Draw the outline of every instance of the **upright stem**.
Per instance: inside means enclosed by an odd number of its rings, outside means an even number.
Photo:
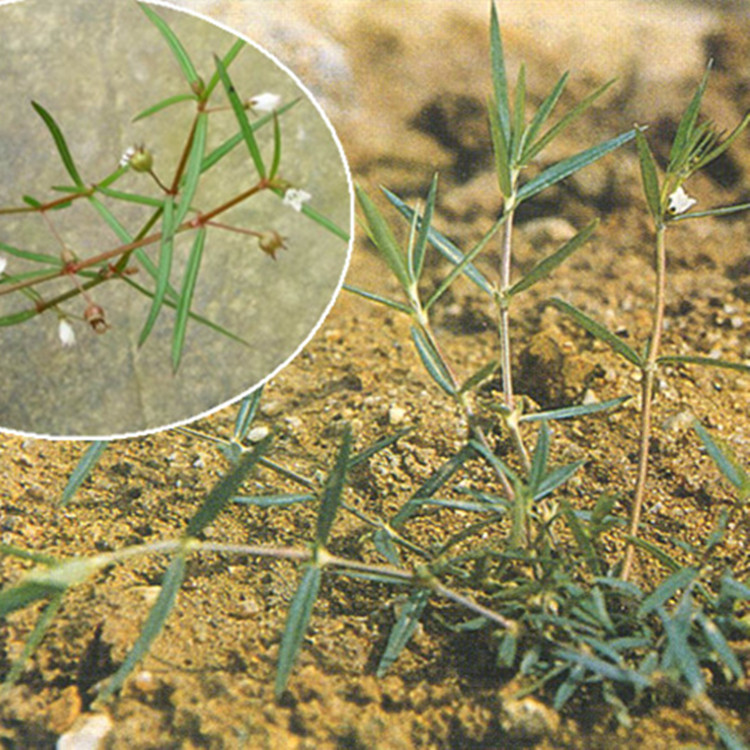
[[[500,274],[500,284],[501,294],[498,305],[500,349],[504,402],[511,415],[506,421],[515,448],[526,471],[530,470],[530,460],[522,439],[517,420],[514,415],[515,405],[511,366],[510,319],[507,293],[511,286],[512,233],[515,208],[509,208],[506,213],[503,238]]]
[[[641,516],[648,470],[652,416],[652,403],[659,351],[664,319],[666,275],[665,225],[660,223],[657,227],[656,236],[656,295],[652,330],[646,362],[642,368],[640,438],[638,472],[629,531],[631,539],[637,536]],[[626,546],[625,558],[621,576],[623,580],[628,580],[634,560],[635,548],[630,539]]]

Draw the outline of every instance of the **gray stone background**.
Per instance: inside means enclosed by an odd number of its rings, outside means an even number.
[[[347,244],[269,195],[262,195],[224,214],[220,220],[255,229],[275,229],[289,240],[275,262],[258,250],[256,239],[210,229],[193,309],[250,341],[246,348],[192,321],[178,374],[172,374],[169,351],[174,313],[165,307],[148,342],[138,350],[137,338],[147,314],[149,301],[118,282],[99,286],[92,295],[105,309],[112,329],[98,337],[81,321],[74,321],[78,344],[63,350],[57,338],[57,316],[51,311],[19,326],[0,328],[0,428],[54,436],[108,436],[134,433],[185,420],[212,409],[250,389],[291,357],[319,323],[340,283],[347,256]],[[164,41],[133,0],[28,0],[0,6],[0,176],[0,206],[20,205],[24,193],[45,201],[57,196],[49,186],[71,184],[44,125],[29,103],[39,101],[58,121],[85,182],[94,182],[111,173],[127,146],[144,141],[155,154],[155,170],[168,181],[177,163],[193,114],[192,104],[179,104],[143,121],[131,123],[132,115],[166,96],[187,91],[186,81]],[[312,205],[348,232],[351,206],[346,171],[332,134],[313,105],[306,97],[282,119],[284,152],[281,175],[313,194]],[[289,75],[255,47],[247,46],[229,69],[243,99],[264,91],[280,93],[284,102],[304,94]],[[226,52],[234,40],[230,34],[190,14],[154,5],[177,33],[206,81],[214,70],[212,55]],[[116,238],[84,200],[71,209],[50,214],[64,242],[82,258],[118,245]],[[246,149],[240,146],[203,181],[193,204],[207,210],[251,186],[257,177]],[[17,247],[57,254],[59,247],[39,216],[0,216],[0,241]],[[231,111],[211,116],[208,143],[209,150],[237,130]],[[150,210],[111,202],[107,204],[133,234],[148,216]],[[181,234],[176,245],[173,285],[178,287],[193,236]],[[117,189],[158,193],[147,176],[131,173],[116,184]],[[0,297],[0,314],[28,306],[28,302],[16,294]],[[6,254],[9,274],[22,270],[24,263]],[[86,305],[78,298],[64,308],[79,316]],[[270,159],[271,129],[258,137]],[[213,97],[217,104],[227,104],[220,87]],[[144,272],[134,278],[151,289]],[[156,260],[158,246],[148,251]]]

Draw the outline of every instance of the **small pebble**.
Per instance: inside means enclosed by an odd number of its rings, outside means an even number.
[[[113,727],[113,721],[105,714],[90,714],[83,719],[76,728],[60,736],[56,745],[56,750],[98,750],[104,747],[104,740]]]
[[[257,443],[261,441],[267,437],[270,433],[270,428],[266,426],[260,426],[253,428],[248,432],[247,437],[248,441],[252,443]]]
[[[403,407],[395,405],[391,405],[389,409],[388,416],[389,423],[394,426],[401,424],[404,420],[406,416],[407,412]]]

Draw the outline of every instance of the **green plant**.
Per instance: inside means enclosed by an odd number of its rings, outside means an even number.
[[[72,184],[52,188],[63,196],[45,201],[25,194],[22,207],[0,207],[0,216],[40,216],[59,250],[57,254],[0,243],[0,294],[20,299],[18,308],[0,317],[0,327],[19,325],[48,312],[58,316],[61,344],[73,345],[76,336],[71,321],[80,317],[97,333],[107,332],[113,311],[106,310],[99,287],[120,281],[145,299],[145,316],[138,340],[139,347],[148,339],[165,305],[175,311],[170,353],[173,370],[177,370],[182,359],[189,322],[196,322],[244,345],[244,339],[193,310],[193,295],[198,282],[203,254],[214,233],[233,232],[248,236],[261,251],[273,258],[285,245],[285,238],[262,218],[260,226],[241,226],[222,222],[223,215],[237,205],[245,204],[264,192],[272,194],[345,240],[347,235],[306,203],[312,196],[292,185],[282,176],[282,117],[298,100],[282,104],[281,97],[267,92],[242,100],[228,71],[246,44],[238,39],[222,57],[215,56],[215,69],[207,80],[199,75],[187,50],[163,18],[147,4],[138,4],[149,21],[158,29],[182,71],[187,91],[174,94],[135,115],[135,120],[151,117],[171,106],[192,104],[195,114],[188,120],[181,155],[172,176],[159,175],[151,151],[144,146],[129,147],[117,168],[99,181],[88,185],[79,171],[60,125],[40,102],[31,104],[48,129]],[[58,213],[85,201],[116,237],[118,245],[83,257],[69,246],[55,225]],[[238,145],[246,149],[255,174],[232,197],[209,207],[196,206],[200,183]],[[237,133],[211,146],[211,121],[227,108],[236,116]],[[184,233],[194,236],[181,279],[176,281],[175,239]],[[117,182],[129,171],[143,174],[144,190],[132,193],[118,189]],[[117,216],[132,206],[142,207],[146,217],[138,229],[125,226]],[[264,154],[255,133],[268,125],[273,131],[272,154]],[[76,313],[71,303],[80,298],[84,305],[83,313]],[[151,284],[136,280],[142,272],[151,277]],[[228,103],[216,102],[222,90]],[[67,281],[68,289],[61,290],[59,280]],[[156,255],[149,254],[151,248],[159,249]]]

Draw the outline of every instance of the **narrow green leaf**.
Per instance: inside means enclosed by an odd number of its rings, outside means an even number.
[[[424,213],[419,222],[419,233],[410,260],[411,275],[416,284],[421,277],[424,263],[425,253],[435,205],[438,181],[438,175],[436,172],[433,177],[427,198]]]
[[[240,443],[244,441],[257,414],[263,393],[263,386],[261,386],[250,394],[243,398],[235,420],[233,436],[234,440]]]
[[[466,443],[458,452],[443,463],[415,492],[394,516],[390,524],[392,528],[396,529],[402,526],[414,513],[422,502],[433,495],[460,469],[467,460],[474,457],[479,444]]]
[[[575,664],[579,664],[591,672],[607,679],[619,682],[627,682],[639,688],[646,688],[650,686],[649,680],[634,670],[624,668],[587,654],[573,652],[568,650],[558,649],[555,653],[560,657]]]
[[[60,499],[60,506],[64,507],[73,497],[77,491],[89,475],[98,462],[108,445],[108,441],[94,441],[87,449],[71,475]]]
[[[697,695],[705,693],[705,681],[696,655],[693,651],[688,640],[692,610],[689,592],[686,593],[681,600],[676,616],[670,617],[661,607],[658,613],[662,621],[668,642],[668,647],[664,652],[662,663],[662,669],[668,671],[665,664],[675,664],[690,687],[693,694]]]
[[[750,209],[750,203],[744,203],[723,207],[719,207],[702,211],[689,212],[673,216],[668,217],[670,223],[673,223],[690,219],[696,219],[708,217],[721,217]]]
[[[244,106],[231,80],[223,63],[218,57],[214,56],[215,63],[224,88],[238,122],[242,135],[259,176],[262,180],[266,178],[266,169]]]
[[[494,374],[499,369],[500,365],[499,360],[492,360],[480,368],[462,383],[458,390],[458,394],[469,392]]]
[[[452,378],[439,353],[421,330],[415,326],[411,326],[411,334],[419,355],[425,367],[430,375],[436,383],[443,391],[449,395],[456,395],[456,390]]]
[[[498,116],[495,101],[490,98],[488,107],[490,131],[495,161],[495,166],[499,189],[504,198],[509,198],[513,191],[513,182],[511,174],[511,161],[510,146],[503,133],[503,129]]]
[[[32,309],[25,310],[3,316],[0,316],[0,327],[12,326],[30,319],[39,314],[37,310],[32,308]]]
[[[134,117],[133,116],[132,123],[150,116],[174,104],[186,101],[197,101],[198,97],[194,94],[189,94],[188,93],[171,96],[145,109]]]
[[[88,197],[89,202],[113,232],[123,244],[128,244],[133,241],[133,237],[123,226],[119,221],[105,205],[93,195]]]
[[[334,466],[327,479],[322,495],[319,513],[317,519],[315,539],[316,548],[325,547],[341,500],[344,488],[352,441],[351,429],[347,424]]]
[[[149,6],[144,3],[139,3],[139,6],[162,35],[170,48],[191,88],[196,94],[200,94],[201,80],[188,54],[179,39],[166,22],[154,11]]]
[[[737,138],[746,128],[750,122],[750,113],[748,113],[736,127],[732,131],[728,136],[712,149],[706,152],[695,164],[691,166],[691,170],[696,171],[710,163],[716,159],[730,147]]]
[[[540,482],[532,499],[536,501],[544,497],[549,494],[569,480],[586,461],[579,460],[554,469],[547,474]]]
[[[146,205],[157,208],[162,208],[164,204],[164,199],[138,194],[121,191],[97,185],[96,190],[106,196],[114,199],[141,205]]]
[[[186,557],[183,551],[174,556],[163,578],[159,594],[156,601],[152,607],[135,643],[116,672],[108,681],[97,698],[102,701],[106,701],[121,688],[128,676],[147,653],[155,639],[161,632],[168,617],[175,605],[178,593],[184,579],[186,562]]]
[[[491,67],[494,94],[500,126],[506,143],[510,143],[511,127],[511,119],[504,54],[496,6],[493,0],[491,11],[490,36],[490,45]]]
[[[352,456],[349,462],[348,471],[365,462],[371,457],[381,451],[393,444],[412,431],[412,427],[407,427],[381,439],[362,451]]]
[[[142,346],[151,332],[163,305],[167,288],[169,284],[172,262],[176,224],[174,222],[174,197],[169,195],[165,201],[162,222],[162,234],[161,238],[159,263],[154,294],[148,316],[139,337],[138,345]]]
[[[208,124],[208,113],[202,112],[197,115],[190,152],[188,157],[184,180],[184,184],[179,197],[179,203],[174,219],[174,227],[177,228],[183,221],[187,215],[196,192],[201,174],[200,170],[206,143]]]
[[[22,548],[4,543],[0,543],[0,555],[6,556],[10,556],[48,566],[56,565],[60,562],[58,558],[26,548]]]
[[[534,146],[534,141],[539,131],[550,115],[558,101],[569,77],[569,73],[565,72],[558,81],[550,94],[542,101],[527,130],[526,147],[519,158],[519,162],[525,164],[529,162],[530,158],[528,155],[530,148]]]
[[[206,229],[204,225],[197,231],[184,274],[182,286],[177,306],[176,320],[172,336],[172,347],[171,351],[173,372],[177,371],[182,356],[190,311],[204,247],[206,234]]]
[[[371,237],[378,250],[401,285],[407,296],[411,283],[405,258],[395,238],[389,225],[373,202],[363,189],[357,186],[356,191],[358,200],[364,214]]]
[[[241,143],[244,141],[242,132],[233,135],[212,151],[205,157],[201,166],[201,173],[210,169]],[[262,117],[252,123],[251,128],[255,132],[273,120],[274,113],[270,113]],[[302,100],[301,96],[292,101],[281,106],[278,110],[274,110],[275,114],[280,117]]]
[[[639,537],[627,536],[626,541],[646,551],[665,566],[668,569],[673,572],[683,569],[683,566],[673,557],[656,545],[646,540]]]
[[[13,685],[21,675],[28,660],[41,642],[49,626],[58,612],[62,604],[64,594],[60,593],[52,597],[38,618],[34,627],[25,642],[21,653],[11,666],[3,681],[3,688],[7,689]]]
[[[237,38],[232,46],[222,59],[222,62],[225,69],[228,69],[241,50],[247,45],[243,39]],[[206,86],[202,97],[204,101],[207,101],[220,81],[220,77],[218,69],[213,73],[211,78]]]
[[[5,618],[8,614],[31,605],[41,599],[61,595],[65,592],[59,587],[26,580],[22,580],[19,584],[4,588],[0,593],[0,618]]]
[[[2,242],[0,242],[0,250],[7,254],[37,263],[46,264],[58,267],[62,267],[62,262],[59,256],[44,253],[40,253],[19,249]]]
[[[582,115],[588,108],[612,86],[615,81],[612,79],[597,89],[591,94],[583,99],[580,103],[562,117],[558,122],[542,135],[536,143],[532,143],[530,136],[527,140],[528,147],[523,154],[522,163],[526,164],[537,155],[566,128]]]
[[[412,314],[411,308],[404,304],[379,295],[373,292],[370,292],[349,284],[344,284],[343,288],[348,291],[369,300],[386,306],[408,315]]]
[[[441,254],[454,264],[460,263],[464,256],[456,246],[439,232],[431,227],[428,234],[428,240]],[[491,284],[475,266],[469,264],[465,270],[465,275],[470,279],[486,293],[492,295],[494,290]],[[388,199],[408,221],[412,220],[414,210],[388,189],[383,188],[384,193]],[[496,226],[489,231],[493,234],[496,230]]]
[[[605,327],[590,318],[574,306],[558,298],[551,298],[550,303],[559,310],[570,317],[577,323],[596,338],[604,342],[617,353],[638,367],[642,367],[642,361],[638,354],[620,338],[611,332]]]
[[[549,421],[580,417],[611,409],[621,405],[632,398],[631,396],[624,396],[597,403],[579,405],[552,410],[531,414],[522,415],[519,419],[520,422],[532,422],[544,420]]]
[[[278,700],[285,691],[288,680],[295,662],[308,626],[314,604],[319,591],[322,573],[320,567],[313,565],[308,565],[291,603],[284,630],[281,643],[275,683],[275,695]]]
[[[247,496],[234,496],[231,502],[263,508],[267,508],[284,507],[300,503],[315,501],[315,495],[310,494],[291,493],[287,494]]]
[[[272,437],[270,435],[254,447],[252,451],[243,454],[234,467],[214,486],[189,522],[185,532],[186,537],[195,536],[215,520],[218,515],[237,493],[248,474],[261,458],[270,444]]]
[[[739,465],[733,461],[725,450],[715,441],[711,435],[698,420],[694,420],[693,427],[696,432],[703,443],[708,453],[723,474],[737,489],[742,490],[747,489],[750,485],[750,478]]]
[[[278,116],[274,110],[273,115],[274,152],[273,152],[272,163],[269,174],[269,179],[272,181],[277,174],[281,161],[282,148],[281,133]]]
[[[510,288],[507,295],[512,296],[524,291],[546,277],[576,251],[583,246],[596,229],[600,221],[596,218],[556,251],[538,264],[526,275]]]
[[[723,663],[737,680],[741,680],[745,674],[739,660],[716,623],[708,618],[702,611],[697,611],[695,618],[703,631],[707,641]]]
[[[643,600],[637,612],[637,617],[642,617],[654,611],[658,608],[666,604],[668,600],[675,596],[678,591],[686,588],[695,581],[699,573],[697,569],[693,567],[685,567],[679,569],[662,582],[656,589]]]
[[[511,134],[511,148],[510,148],[512,163],[517,164],[524,145],[525,137],[525,117],[526,95],[525,70],[525,64],[521,63],[518,74],[515,94],[513,120]]]
[[[511,482],[515,487],[519,487],[523,484],[517,474],[511,469],[498,457],[479,442],[472,440],[469,444],[473,449],[487,460],[493,468],[503,473]]]
[[[189,317],[199,323],[231,339],[244,346],[250,347],[251,345],[248,341],[206,318],[200,315],[190,312]],[[153,299],[154,294],[135,282],[128,276],[123,276],[122,280],[129,285],[141,293]],[[177,304],[170,299],[165,299],[163,303],[174,310]],[[175,291],[174,298],[178,297]]]
[[[659,223],[664,212],[661,203],[661,194],[656,163],[647,141],[640,128],[636,128],[636,141],[640,165],[642,183],[649,210],[655,222]]]
[[[680,355],[674,355],[672,356],[662,356],[657,359],[659,364],[690,364],[735,370],[746,374],[750,373],[750,366],[735,362],[714,358],[698,356]]]
[[[561,161],[548,168],[536,177],[525,184],[517,191],[517,204],[528,199],[569,176],[630,141],[635,137],[635,130],[632,130]]]
[[[563,499],[561,502],[563,515],[585,561],[592,575],[597,577],[601,572],[601,565],[599,557],[589,535],[584,528],[567,500]]]
[[[550,434],[548,423],[543,420],[538,431],[537,441],[531,463],[528,485],[532,495],[536,492],[542,479],[546,472],[546,468],[549,458]]]
[[[405,604],[401,605],[397,620],[390,632],[386,646],[378,664],[375,677],[382,678],[397,659],[412,637],[419,623],[420,619],[429,599],[429,591],[425,589],[417,589],[411,593]]]
[[[53,118],[39,103],[32,101],[32,106],[42,119],[50,132],[66,169],[68,173],[78,187],[85,188],[84,183],[78,172],[73,160],[62,132]]]
[[[702,98],[706,88],[711,67],[710,62],[689,105],[683,114],[670,150],[668,172],[673,173],[679,171],[680,165],[684,163],[689,155],[691,138],[699,114]]]
[[[487,244],[497,231],[505,222],[507,215],[504,214],[499,221],[495,222],[492,227],[484,236],[475,247],[460,260],[441,283],[424,306],[424,310],[428,311],[453,283],[458,276],[463,273],[467,273],[471,263],[484,249]]]

